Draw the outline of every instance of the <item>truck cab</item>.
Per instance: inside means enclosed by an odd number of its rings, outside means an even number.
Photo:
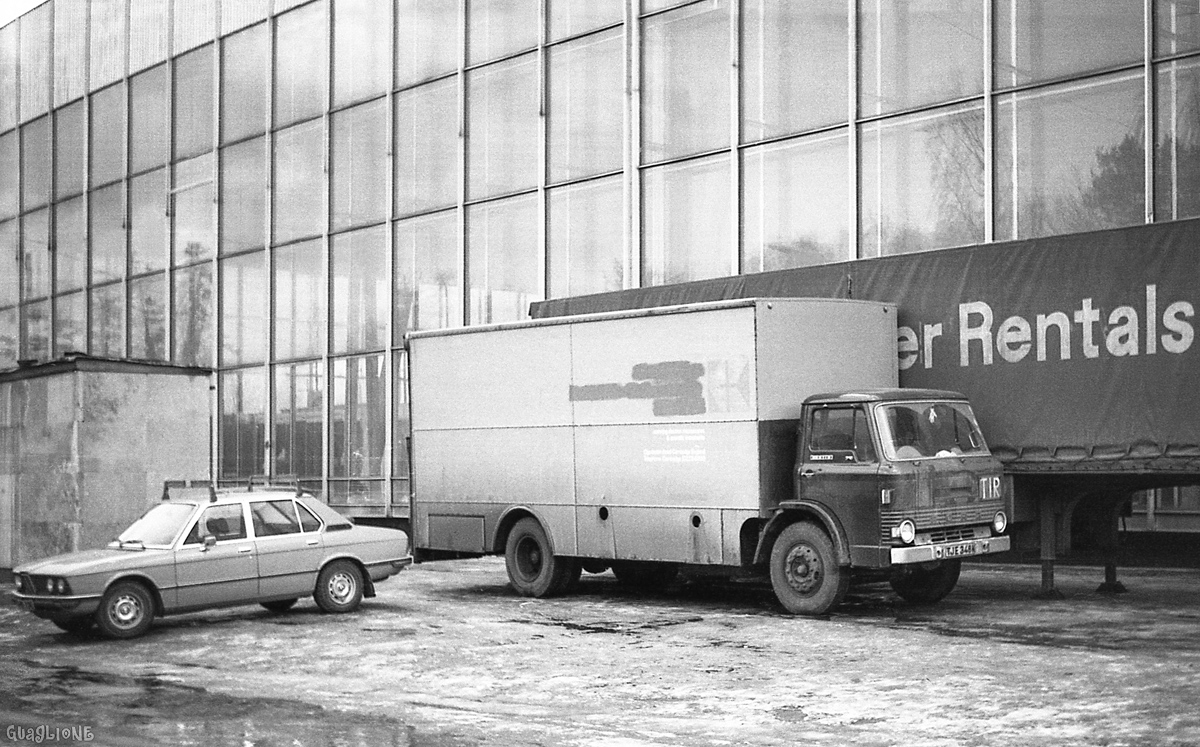
[[[810,396],[804,401],[798,435],[793,499],[780,501],[763,540],[772,544],[771,578],[786,608],[810,615],[838,604],[848,587],[850,574],[887,579],[901,596],[913,602],[935,602],[949,593],[957,582],[962,558],[1006,551],[1010,545],[1002,465],[989,451],[966,396],[948,391],[892,388]],[[831,546],[826,548],[820,540],[799,541],[785,530],[796,522],[823,528]]]

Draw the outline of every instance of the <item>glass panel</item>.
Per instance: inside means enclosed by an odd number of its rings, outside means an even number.
[[[459,260],[457,212],[451,211],[396,223],[394,231],[395,261],[394,307],[396,311],[393,345],[403,345],[404,334],[409,331],[462,326],[463,321],[461,271]]]
[[[212,269],[211,264],[205,263],[193,267],[177,270],[173,274],[173,296],[174,312],[172,316],[173,355],[171,360],[178,365],[211,367],[214,361],[213,298]]]
[[[393,410],[396,418],[393,425],[392,464],[393,477],[403,480],[394,482],[394,487],[402,489],[406,494],[408,489],[407,479],[411,474],[409,457],[408,440],[411,435],[411,426],[409,415],[407,369],[407,353],[402,350],[396,350],[393,357]],[[398,502],[395,489],[393,495],[393,504]]]
[[[334,60],[334,101],[338,106],[365,99],[385,92],[391,81],[389,66],[392,59],[390,3],[383,3],[376,0],[334,0],[333,38]]]
[[[270,13],[271,0],[221,0],[221,34],[228,34],[256,22],[266,19]]]
[[[396,85],[401,87],[456,70],[458,66],[462,47],[461,28],[458,13],[458,0],[396,0],[397,33],[396,62]]]
[[[818,0],[800,3],[747,0],[742,9],[742,140],[748,142],[848,121],[848,51],[849,23],[845,0]]]
[[[168,265],[168,227],[167,204],[168,193],[166,169],[160,169],[130,180],[130,224],[129,229],[131,274],[135,275],[163,269]]]
[[[136,359],[163,361],[167,360],[165,317],[166,291],[165,277],[160,273],[135,280],[129,283],[130,324],[129,355]]]
[[[1079,232],[1144,222],[1143,82],[1140,73],[1060,86],[996,99],[996,178],[995,239],[1000,240]]]
[[[174,260],[176,265],[187,264],[213,256],[215,243],[213,165],[213,156],[209,154],[176,165],[172,192],[173,236]]]
[[[220,453],[220,464],[219,473],[221,478],[248,477],[265,474],[267,384],[265,371],[259,368],[224,372],[220,375],[221,417],[219,433]]]
[[[472,198],[484,197],[536,186],[538,179],[538,122],[539,105],[537,57],[530,55],[469,72],[467,80],[467,128],[468,196]]]
[[[319,121],[298,126],[276,134],[275,145],[273,225],[274,231],[274,243],[279,244],[320,234],[326,225],[325,217],[324,189],[326,182],[324,174],[323,124]]]
[[[624,154],[624,43],[622,33],[618,30],[588,37],[552,48],[548,57],[549,115],[548,120],[549,178],[552,183],[622,169]]]
[[[1081,3],[1076,0],[1043,0],[1019,3],[1011,1],[997,3],[995,26],[995,87],[1001,88],[1139,61],[1143,58],[1143,0],[1115,0]]]
[[[274,249],[274,304],[271,327],[274,338],[274,357],[279,360],[323,355],[325,349],[326,294],[323,265],[323,244],[319,239]]]
[[[119,283],[93,288],[91,292],[91,333],[89,353],[96,356],[115,358],[125,358],[125,304],[124,283]]]
[[[332,375],[331,452],[330,477],[373,477],[383,475],[383,462],[386,449],[386,423],[387,419],[385,361],[383,354],[332,361]]]
[[[61,357],[70,352],[87,352],[87,320],[86,295],[82,291],[58,297],[55,301],[54,339],[55,357]]]
[[[623,22],[624,14],[623,4],[618,2],[597,2],[593,0],[550,0],[549,5],[548,34],[549,42],[580,34],[609,25]]]
[[[879,114],[957,98],[983,92],[983,42],[985,4],[974,0],[918,0],[906,3],[864,3],[860,33],[860,113],[864,115]]]
[[[539,258],[537,230],[538,204],[536,196],[528,195],[501,201],[469,206],[466,213],[468,285],[470,292],[469,321],[473,324],[513,321],[527,318],[530,303],[543,297],[538,285],[538,266]]]
[[[18,24],[12,23],[0,28],[0,132],[16,126],[18,120],[17,103],[19,56]],[[0,346],[4,345],[4,341],[0,339]]]
[[[174,159],[178,160],[210,151],[213,147],[213,47],[210,45],[177,58],[175,62],[174,115]]]
[[[324,384],[320,363],[314,362],[275,367],[275,408],[273,422],[273,436],[271,441],[275,475],[293,475],[298,478],[322,476],[322,416],[324,396]]]
[[[557,297],[603,292],[622,289],[624,283],[626,260],[625,254],[624,181],[621,177],[612,177],[553,190],[549,194],[549,258],[550,296]]]
[[[468,0],[467,6],[468,48],[468,64],[474,65],[537,46],[541,22],[539,15],[539,4],[523,0]]]
[[[270,41],[268,24],[261,24],[223,39],[221,142],[226,143],[264,132],[268,124],[267,110],[270,80]]]
[[[96,186],[110,182],[122,176],[125,170],[125,124],[126,120],[125,105],[125,88],[119,84],[94,94],[91,98],[90,155],[91,164],[90,185]]]
[[[120,183],[91,192],[90,209],[91,279],[93,284],[124,277],[126,266],[126,239],[124,185]]]
[[[84,287],[87,281],[86,228],[84,213],[84,197],[80,196],[55,206],[55,247],[54,256],[56,273],[55,280],[57,291],[72,290]]]
[[[220,362],[224,365],[258,362],[266,360],[267,336],[266,322],[268,313],[265,256],[262,251],[221,260],[220,294],[222,315]]]
[[[49,230],[49,208],[22,216],[21,220],[22,228],[22,301],[48,297],[51,292],[52,259]]]
[[[21,357],[25,359],[46,360],[51,359],[51,322],[50,315],[51,305],[49,300],[25,305],[22,319],[23,331],[23,353]]]
[[[221,194],[220,253],[227,254],[264,247],[266,241],[267,187],[267,152],[265,138],[257,138],[224,149],[221,154]]]
[[[728,146],[730,138],[730,89],[729,12],[727,0],[713,0],[647,18],[643,22],[642,162],[646,163]]]
[[[644,285],[656,285],[729,275],[733,272],[730,244],[732,238],[730,220],[731,206],[730,165],[728,156],[721,156],[645,170],[642,181],[643,239],[642,279]]]
[[[87,27],[90,3],[55,2],[54,11],[54,102],[56,106],[79,98],[87,92],[87,66],[88,62]],[[2,113],[4,96],[0,95],[0,111]],[[3,32],[0,32],[0,49],[3,45]],[[0,112],[0,128],[3,129],[3,116]],[[4,57],[0,51],[0,60]],[[4,65],[0,62],[0,70]]]
[[[395,210],[398,215],[405,215],[439,207],[454,205],[458,198],[460,175],[458,159],[459,129],[457,82],[452,79],[427,85],[397,94],[394,132],[396,161],[396,201]]]
[[[863,257],[896,254],[982,242],[984,237],[984,125],[981,107],[968,107],[865,125],[861,134],[860,253]]]
[[[386,256],[387,250],[387,230],[384,225],[333,236],[330,273],[332,288],[332,353],[343,353],[384,348],[387,343],[387,324],[390,305]]]
[[[170,4],[161,0],[130,0],[130,70],[134,72],[163,61],[167,58],[170,35],[168,25]]]
[[[52,173],[51,138],[51,117],[44,117],[21,127],[22,152],[21,156],[22,210],[27,211],[47,204],[50,199]]]
[[[122,77],[126,67],[126,20],[127,4],[126,0],[91,0],[90,35],[90,77],[91,89],[95,90]]]
[[[778,143],[743,151],[743,219],[742,272],[757,272],[849,260],[849,215],[850,159],[847,133],[843,132]]]
[[[19,300],[19,278],[20,280],[18,253],[18,220],[11,220],[6,222],[0,222],[0,308],[16,306]]]
[[[20,211],[20,187],[19,131],[14,130],[0,136],[0,173],[12,176],[0,180],[0,219],[16,216]]]
[[[18,316],[16,307],[14,307],[10,309],[0,309],[0,368],[15,368],[19,353],[19,337],[17,323]]]
[[[328,78],[326,15],[324,0],[277,17],[276,39],[275,105],[274,116],[276,126],[282,126],[323,113],[326,107],[326,90]]]
[[[55,199],[82,193],[85,187],[85,165],[84,158],[86,141],[84,113],[84,102],[80,101],[56,111],[55,116]]]
[[[174,18],[174,49],[177,54],[213,40],[217,8],[217,0],[188,0],[184,2],[176,2]]]
[[[53,3],[44,3],[19,17],[20,59],[20,115],[22,120],[29,120],[49,111],[50,97],[50,58]]]
[[[1155,0],[1155,28],[1156,32],[1155,51],[1159,57],[1193,51],[1200,49],[1200,4],[1195,0]]]
[[[381,186],[386,185],[388,160],[387,126],[388,104],[386,98],[334,114],[332,118],[332,231],[384,220],[386,216],[388,195]]]
[[[1170,63],[1158,67],[1156,85],[1157,148],[1155,162],[1155,218],[1160,221],[1200,216],[1200,128],[1196,127],[1200,119],[1200,61],[1194,59]]]

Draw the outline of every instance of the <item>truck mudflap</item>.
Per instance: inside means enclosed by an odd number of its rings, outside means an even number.
[[[952,559],[998,553],[1008,551],[1011,546],[1011,538],[1007,536],[997,536],[988,538],[954,542],[891,548],[891,564],[909,564]]]

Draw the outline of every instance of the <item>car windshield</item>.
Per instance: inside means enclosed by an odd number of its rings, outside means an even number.
[[[936,458],[968,455],[985,455],[989,453],[970,406],[964,402],[915,402],[883,405],[876,410],[881,437],[887,457],[896,460]]]
[[[146,546],[169,546],[174,539],[182,530],[185,524],[194,512],[195,505],[188,503],[168,503],[159,503],[143,515],[118,536],[117,541],[120,545],[132,544]]]

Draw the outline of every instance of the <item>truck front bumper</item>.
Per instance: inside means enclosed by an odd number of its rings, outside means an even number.
[[[891,564],[910,564],[953,559],[1004,552],[1009,550],[1011,546],[1010,536],[995,536],[989,538],[968,540],[966,541],[890,548]]]

